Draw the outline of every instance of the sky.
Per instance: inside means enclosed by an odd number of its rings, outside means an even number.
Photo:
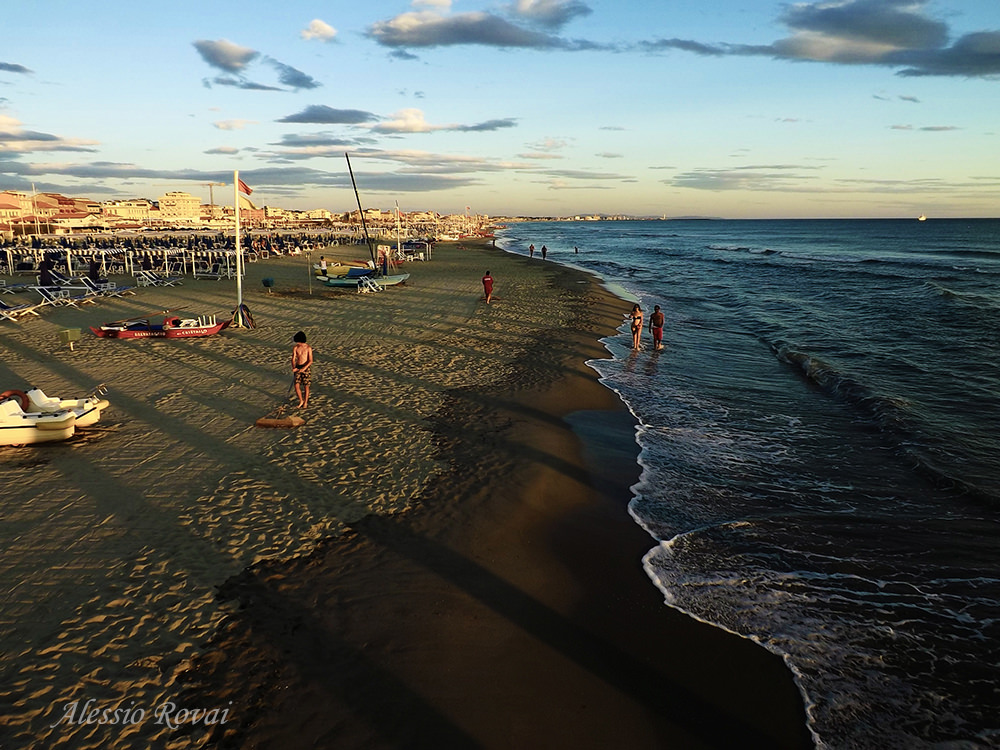
[[[348,153],[364,208],[517,216],[629,215],[745,218],[1000,217],[1000,3],[996,0],[839,0],[793,3],[764,0],[444,0],[133,2],[7,2],[0,20],[0,190],[55,192],[98,200],[150,198],[176,189],[232,206],[234,170],[252,188],[255,205],[345,212],[357,207],[344,154]]]

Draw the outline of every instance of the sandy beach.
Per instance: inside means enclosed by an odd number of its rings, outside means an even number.
[[[638,476],[633,418],[584,362],[605,356],[599,337],[613,335],[629,306],[578,271],[482,246],[440,245],[429,262],[407,264],[410,281],[375,295],[325,289],[310,281],[309,258],[284,257],[248,264],[243,294],[257,327],[193,341],[106,341],[87,332],[71,352],[57,332],[167,309],[228,315],[236,304],[235,281],[192,280],[78,308],[55,308],[19,323],[0,322],[0,390],[39,385],[49,394],[77,397],[104,383],[111,406],[98,426],[63,444],[0,448],[3,477],[0,748],[359,748],[363,747],[606,748],[809,748],[803,705],[789,673],[777,656],[668,608],[641,568],[653,540],[628,516],[629,486]],[[309,409],[296,411],[289,396],[292,335],[304,330],[316,356]],[[306,421],[296,430],[256,429],[256,418],[294,414]],[[480,279],[488,268],[496,280],[493,305],[484,304]],[[326,258],[363,259],[363,247],[324,250]]]

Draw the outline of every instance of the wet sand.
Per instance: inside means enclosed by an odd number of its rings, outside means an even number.
[[[21,324],[0,323],[0,380],[5,388],[36,384],[57,395],[78,395],[104,381],[112,406],[99,428],[67,444],[0,449],[0,467],[9,482],[3,505],[1,746],[96,747],[807,747],[801,700],[780,660],[749,643],[671,611],[641,569],[641,557],[654,543],[627,515],[628,487],[638,477],[632,418],[583,362],[605,356],[598,337],[613,334],[627,306],[575,271],[481,247],[440,246],[431,262],[410,264],[408,285],[369,295],[310,287],[305,258],[280,258],[249,265],[244,294],[258,327],[195,341],[108,341],[86,336],[72,353],[58,341],[58,330],[180,307],[190,314],[232,311],[236,283],[196,280],[82,308],[50,310]],[[309,409],[291,409],[288,357],[296,330],[306,331],[317,357]],[[144,719],[124,726],[66,720],[66,705],[93,699],[93,706],[144,708]],[[216,723],[156,722],[155,711],[166,704],[215,712]],[[292,431],[254,429],[257,417],[296,414],[307,423]],[[480,277],[489,268],[496,280],[495,303],[484,305]],[[326,256],[356,258],[361,250],[333,248]],[[260,286],[263,276],[277,281],[271,295]]]

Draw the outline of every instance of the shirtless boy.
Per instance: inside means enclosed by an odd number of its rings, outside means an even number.
[[[300,331],[293,336],[294,345],[292,355],[292,365],[295,391],[299,401],[298,408],[307,408],[309,398],[311,377],[311,366],[313,362],[313,349],[306,342],[306,336],[304,332]]]

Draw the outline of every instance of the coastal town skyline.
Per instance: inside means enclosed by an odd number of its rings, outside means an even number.
[[[356,205],[344,154],[349,152],[364,206],[494,216],[705,216],[730,218],[953,217],[996,216],[1000,169],[995,163],[1000,69],[1000,6],[988,1],[839,0],[793,4],[724,0],[709,7],[663,7],[592,0],[519,0],[495,5],[474,0],[421,0],[318,7],[294,0],[275,8],[261,1],[205,6],[182,0],[164,9],[113,2],[92,7],[61,4],[39,24],[36,10],[24,3],[5,10],[7,35],[0,56],[0,185],[4,190],[50,192],[108,202],[183,190],[208,202],[233,204],[233,170],[253,189],[254,203],[298,210],[351,211]]]

